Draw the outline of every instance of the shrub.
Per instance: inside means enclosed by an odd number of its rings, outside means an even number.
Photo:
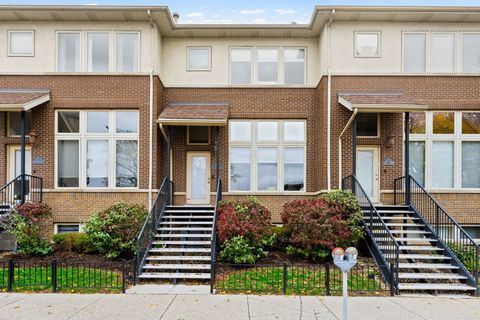
[[[233,202],[225,201],[221,203],[217,211],[217,226],[218,236],[221,243],[236,236],[242,236],[252,244],[257,245],[262,238],[271,233],[270,224],[271,226],[271,214],[269,210],[258,202],[258,200],[250,196],[247,200]]]
[[[83,229],[91,242],[94,246],[95,250],[109,258],[116,258],[122,256],[130,256],[135,254],[135,239],[147,215],[147,210],[143,207],[137,204],[117,203],[101,211],[93,213],[85,222]]]
[[[271,234],[266,236],[259,240],[259,244],[256,246],[252,245],[249,240],[246,239],[242,236],[236,236],[232,238],[227,240],[223,243],[221,252],[220,253],[220,260],[227,262],[232,262],[236,264],[254,264],[258,258],[266,256],[269,253],[265,249],[272,246],[275,241],[275,234]]]
[[[53,240],[55,243],[57,249],[63,251],[71,251],[79,253],[91,253],[95,252],[95,248],[93,244],[85,233],[64,233],[60,234],[56,234],[53,236]]]
[[[362,217],[360,207],[354,196],[342,191],[335,191],[321,198],[304,200],[295,200],[284,205],[284,209],[282,215],[282,220],[284,224],[285,232],[292,245],[288,247],[287,253],[292,254],[301,255],[308,259],[323,259],[329,255],[330,250],[338,246],[343,247],[358,241],[363,235],[360,223]]]
[[[18,252],[28,256],[47,255],[52,251],[51,245],[47,239],[42,236],[39,225],[38,224],[41,219],[51,214],[51,209],[43,203],[33,202],[27,202],[17,206],[15,209],[6,220],[2,222],[2,227],[8,232],[14,235],[16,239],[18,247],[19,247]]]

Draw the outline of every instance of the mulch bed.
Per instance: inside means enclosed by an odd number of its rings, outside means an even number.
[[[94,254],[84,254],[68,251],[55,251],[50,254],[46,256],[41,256],[27,257],[21,254],[17,253],[8,252],[0,253],[0,260],[14,259],[18,261],[27,262],[50,262],[53,260],[61,261],[78,262],[86,263],[90,264],[99,263],[104,263],[119,262],[123,259],[112,260],[108,259],[103,256]],[[125,260],[131,260],[131,258]]]

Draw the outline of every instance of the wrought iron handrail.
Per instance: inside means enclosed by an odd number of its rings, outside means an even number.
[[[5,206],[8,206],[8,208],[13,209],[16,205],[22,201],[22,176],[25,183],[24,188],[24,193],[25,197],[24,201],[41,202],[43,201],[43,180],[41,177],[25,174],[24,176],[20,175],[0,188],[0,205],[2,205],[5,212]]]
[[[213,224],[212,228],[211,249],[211,276],[210,281],[211,293],[213,293],[213,289],[215,278],[215,267],[217,248],[217,230],[216,226],[217,216],[217,211],[219,203],[222,199],[222,180],[218,177],[216,184],[216,194],[214,210]]]
[[[395,288],[395,292],[398,293],[398,285],[399,257],[400,249],[398,244],[395,240],[393,235],[383,220],[362,186],[354,175],[350,175],[342,180],[342,189],[351,191],[360,203],[364,213],[363,223],[367,232],[371,239],[376,251],[379,253],[376,257],[382,261],[377,261],[377,264],[386,266],[393,265],[393,268],[383,268],[382,271],[388,283]],[[382,248],[381,250],[376,242],[380,240],[382,243]]]
[[[148,252],[150,249],[159,224],[163,217],[166,206],[172,204],[173,200],[173,182],[166,177],[162,182],[161,186],[156,197],[153,205],[136,239],[136,274],[138,278],[145,263]]]
[[[406,193],[405,186],[409,185],[410,203],[406,204],[413,208],[422,220],[429,227],[441,244],[460,265],[461,269],[470,280],[471,284],[478,287],[479,283],[479,268],[480,246],[474,240],[447,212],[419,182],[413,177],[409,175],[409,183],[405,183],[406,176],[395,179],[394,184],[395,200],[401,199],[401,195]],[[400,183],[400,187],[396,186]]]

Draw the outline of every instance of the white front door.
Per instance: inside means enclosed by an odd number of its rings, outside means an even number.
[[[363,146],[357,147],[356,170],[356,175],[359,182],[367,194],[370,199],[374,202],[379,202],[380,198],[379,181],[379,148],[376,146]]]
[[[187,185],[186,200],[187,204],[210,204],[210,152],[187,152]]]
[[[21,174],[21,145],[12,145],[8,147],[8,168],[9,166],[8,173],[8,181],[13,180]],[[26,146],[25,159],[25,174],[31,174],[31,151],[30,146]]]

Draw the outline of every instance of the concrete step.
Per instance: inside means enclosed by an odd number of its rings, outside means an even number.
[[[437,242],[437,240],[436,239],[426,238],[406,238],[394,237],[395,240],[401,242],[419,243],[428,242]]]
[[[432,246],[404,246],[402,245],[398,247],[401,250],[421,251],[443,251],[444,249]],[[392,248],[389,246],[385,246],[381,245],[378,247],[382,250],[388,250]]]
[[[424,235],[431,234],[431,232],[430,231],[418,230],[402,230],[394,229],[396,230],[391,230],[389,231],[393,234],[420,234]]]
[[[158,238],[210,238],[213,236],[210,234],[183,234],[175,233],[173,234],[164,233],[160,234],[156,234],[155,237]]]
[[[451,260],[451,258],[446,256],[440,255],[419,254],[399,254],[399,258],[402,259],[406,259],[425,260]]]
[[[399,269],[446,269],[448,270],[459,269],[459,267],[451,265],[452,264],[445,264],[425,263],[399,263]]]
[[[419,218],[413,217],[406,217],[388,216],[381,216],[382,220],[419,220]],[[370,217],[368,216],[364,216],[364,220],[370,220]],[[377,219],[378,221],[378,216],[372,216],[373,220]]]
[[[377,209],[377,211],[380,215],[385,214],[414,214],[414,211],[404,210],[389,210]]]
[[[437,283],[399,283],[398,286],[400,290],[418,290],[451,291],[472,291],[476,290],[476,288],[466,285],[457,284]]]
[[[439,280],[464,280],[468,278],[454,273],[398,273],[399,279],[418,279]]]
[[[162,240],[160,241],[153,241],[152,244],[155,245],[211,245],[211,241],[166,241]]]
[[[208,248],[153,248],[148,251],[151,253],[210,253],[212,249]]]
[[[156,230],[161,231],[210,231],[213,229],[211,228],[193,227],[161,227]]]
[[[213,219],[213,215],[211,216],[203,215],[166,215],[168,216],[164,216],[163,219]]]
[[[171,210],[167,209],[163,212],[170,214],[174,213],[176,214],[180,213],[189,214],[208,213],[213,215],[214,214],[214,210],[213,209],[211,210]]]
[[[422,225],[421,224],[409,223],[385,223],[386,226],[391,227],[422,227]]]
[[[150,273],[142,273],[139,277],[139,278],[144,279],[210,279],[210,273],[157,273],[154,272]]]
[[[143,267],[145,269],[153,270],[157,269],[158,270],[166,269],[183,270],[210,270],[212,265],[208,264],[148,264]]]
[[[160,256],[150,256],[145,260],[152,261],[210,261],[212,257],[206,255],[202,256],[182,256],[174,255],[172,256],[162,255]]]
[[[159,224],[162,225],[209,225],[211,226],[213,222],[213,221],[208,222],[198,221],[163,221]]]

